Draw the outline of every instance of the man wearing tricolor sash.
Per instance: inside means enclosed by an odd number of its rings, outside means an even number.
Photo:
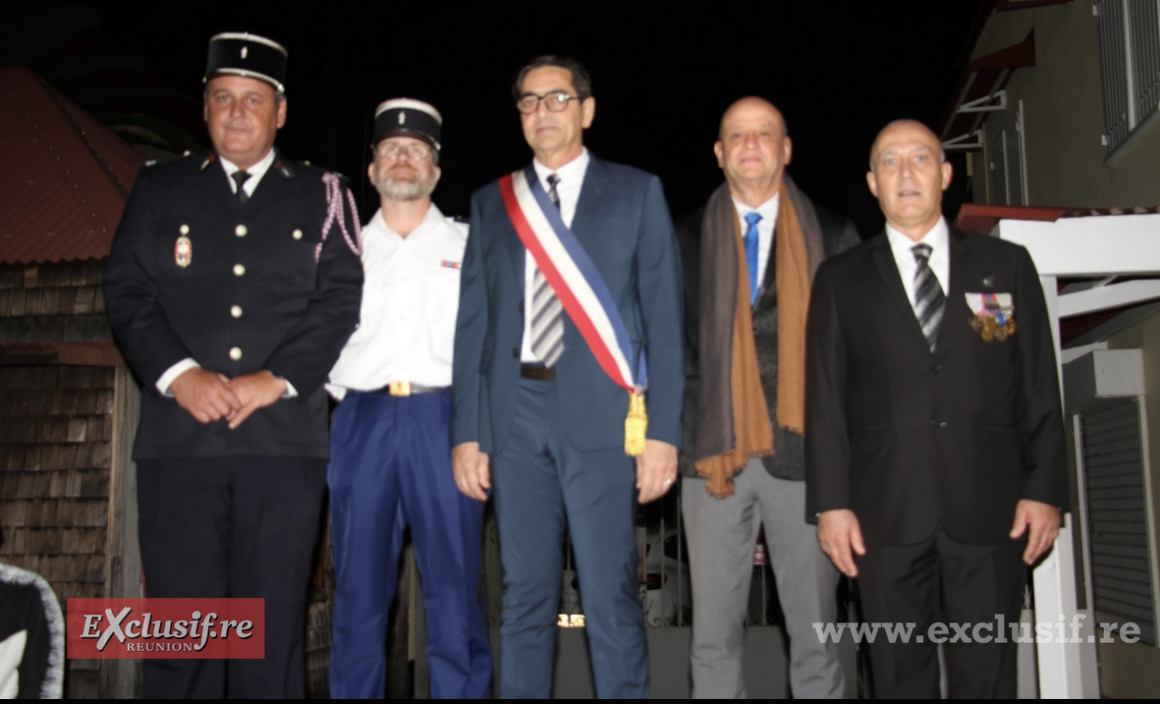
[[[453,370],[453,464],[459,490],[481,502],[494,490],[504,576],[500,663],[502,697],[550,696],[566,525],[574,549],[598,697],[648,697],[648,658],[637,581],[638,560],[633,527],[635,504],[660,498],[676,478],[684,377],[680,268],[675,237],[658,178],[593,156],[583,147],[583,130],[591,125],[596,109],[587,72],[575,61],[551,56],[538,58],[521,71],[514,88],[525,137],[536,158],[530,166],[482,188],[473,195],[471,225],[463,268]]]

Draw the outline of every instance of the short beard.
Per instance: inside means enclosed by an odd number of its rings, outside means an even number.
[[[377,185],[378,189],[378,194],[391,201],[418,201],[422,196],[422,184],[418,181],[399,181],[392,179],[388,179]]]
[[[410,201],[419,200],[430,195],[431,191],[424,188],[424,184],[417,180],[397,180],[388,178],[380,184],[375,184],[381,196],[389,200],[402,201]]]

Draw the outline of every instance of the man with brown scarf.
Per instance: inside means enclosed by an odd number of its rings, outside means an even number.
[[[712,194],[703,212],[686,218],[679,229],[685,273],[690,398],[686,401],[686,429],[693,452],[683,465],[682,503],[692,571],[694,618],[691,666],[695,698],[744,698],[743,643],[755,543],[762,522],[790,639],[790,684],[795,698],[842,698],[845,689],[836,644],[821,642],[812,624],[836,620],[837,572],[818,548],[814,528],[806,523],[803,448],[805,387],[805,336],[811,278],[823,258],[859,242],[851,220],[815,207],[784,172],[793,149],[779,110],[762,98],[750,97],[735,102],[724,114],[714,151],[727,181]]]

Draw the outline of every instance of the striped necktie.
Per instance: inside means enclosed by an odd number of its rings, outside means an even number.
[[[546,367],[552,367],[558,360],[564,349],[563,336],[564,332],[563,309],[560,301],[548,283],[541,270],[537,266],[533,279],[532,318],[531,334],[532,338],[532,351],[543,363]],[[560,210],[560,203],[557,188],[560,178],[555,174],[551,174],[546,178],[550,187],[548,195],[553,204]]]
[[[945,306],[945,297],[940,284],[928,262],[933,248],[926,244],[917,244],[911,248],[917,264],[914,281],[915,285],[915,295],[914,306],[915,314],[932,353],[935,351],[939,329]]]

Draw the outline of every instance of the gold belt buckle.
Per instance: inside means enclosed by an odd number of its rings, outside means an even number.
[[[406,397],[411,395],[411,386],[409,381],[401,381],[397,382],[389,382],[389,392],[391,396],[398,397]]]

